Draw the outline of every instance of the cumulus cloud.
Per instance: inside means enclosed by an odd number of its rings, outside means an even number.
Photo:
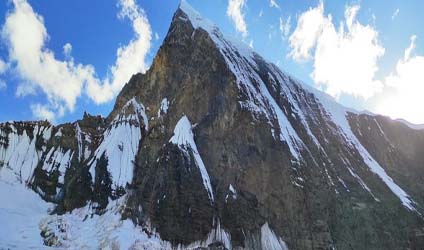
[[[115,96],[122,88],[134,73],[146,71],[148,67],[145,58],[151,46],[152,34],[151,28],[148,20],[143,10],[137,6],[135,0],[120,0],[118,3],[120,10],[118,17],[122,19],[127,18],[131,21],[135,35],[135,37],[126,45],[117,49],[117,58],[115,64],[110,69],[111,76],[104,79],[102,85],[94,81],[88,82],[87,91],[89,96],[97,103],[103,103],[112,100]]]
[[[93,68],[88,65],[75,64],[73,61],[60,61],[56,59],[53,52],[45,47],[48,36],[44,23],[43,18],[34,12],[31,6],[25,0],[13,0],[14,8],[12,12],[8,13],[5,23],[2,29],[2,36],[5,40],[8,46],[10,61],[16,63],[16,70],[22,79],[29,84],[36,86],[46,94],[50,102],[63,104],[71,111],[73,112],[77,96],[80,96],[83,84],[93,75]]]
[[[276,8],[280,8],[280,7],[276,1],[277,0],[270,0],[269,3],[270,7]]]
[[[231,19],[237,31],[241,33],[244,39],[248,34],[247,27],[242,10],[245,5],[246,1],[244,0],[229,0],[228,3],[227,10],[227,14]]]
[[[377,106],[377,112],[388,115],[394,118],[403,118],[411,122],[418,123],[424,123],[424,100],[422,96],[424,92],[424,56],[412,55],[413,51],[416,46],[416,37],[415,35],[411,37],[411,41],[409,47],[405,49],[404,56],[397,63],[395,71],[385,78],[385,83],[388,89],[389,89]]]
[[[380,81],[374,79],[375,74],[378,69],[377,64],[378,59],[384,54],[385,50],[380,44],[378,38],[378,33],[372,26],[360,24],[356,17],[360,7],[356,5],[346,7],[344,20],[337,29],[333,23],[332,15],[324,15],[324,5],[322,0],[317,7],[312,8],[300,15],[295,30],[289,38],[289,42],[291,49],[290,56],[297,61],[304,61],[313,60],[313,70],[311,76],[317,86],[336,98],[343,94],[347,94],[359,97],[368,98],[381,90],[383,86]]]
[[[7,46],[9,55],[9,60],[14,66],[13,70],[18,74],[22,82],[17,88],[16,96],[24,96],[30,94],[42,92],[47,96],[48,104],[31,106],[35,116],[39,117],[52,118],[51,114],[62,116],[65,110],[72,112],[75,108],[77,99],[85,92],[95,103],[102,103],[112,100],[122,87],[129,79],[132,74],[145,71],[147,67],[144,59],[150,47],[151,33],[150,25],[144,13],[133,0],[120,0],[118,5],[120,9],[119,18],[129,18],[136,36],[126,45],[118,48],[116,62],[109,70],[109,74],[103,79],[98,78],[92,65],[85,65],[75,62],[71,55],[72,45],[68,43],[64,45],[63,50],[65,60],[56,59],[54,52],[46,47],[49,36],[42,17],[34,11],[29,3],[25,0],[13,0],[14,7],[7,15],[1,31],[1,35]]]
[[[324,11],[324,6],[322,0],[319,5],[315,8],[311,8],[307,11],[300,15],[298,19],[297,26],[292,34],[289,39],[291,50],[290,55],[294,60],[298,61],[307,60],[311,59],[310,51],[316,46],[318,39],[322,33],[325,26],[327,26],[328,22],[332,23],[328,18],[323,15]],[[331,15],[329,18],[331,19]]]

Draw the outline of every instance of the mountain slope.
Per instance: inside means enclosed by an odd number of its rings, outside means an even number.
[[[195,249],[201,247],[212,249],[418,249],[424,248],[423,193],[424,132],[381,116],[360,113],[337,104],[331,97],[303,84],[266,61],[248,47],[223,35],[216,26],[201,16],[184,1],[174,15],[169,31],[147,74],[135,74],[122,90],[110,115],[105,119],[88,115],[76,123],[53,126],[45,122],[15,122],[0,125],[0,185],[27,185],[52,206],[50,214],[41,219],[39,227],[45,245],[69,248],[172,249]],[[0,242],[0,248],[12,246],[5,240]]]

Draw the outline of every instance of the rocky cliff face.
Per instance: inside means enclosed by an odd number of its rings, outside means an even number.
[[[261,57],[246,46],[223,36],[217,27],[203,18],[183,1],[173,18],[169,31],[149,71],[132,77],[122,90],[110,115],[105,119],[88,115],[76,123],[54,126],[46,122],[17,122],[0,124],[0,180],[3,190],[15,189],[17,185],[27,185],[52,207],[37,223],[35,231],[22,231],[29,234],[41,233],[43,244],[50,246],[125,249],[389,249],[422,249],[424,245],[423,195],[424,161],[424,130],[414,129],[385,117],[361,113],[342,107],[328,96],[301,83]],[[0,248],[17,246],[24,240],[3,232],[0,237]]]

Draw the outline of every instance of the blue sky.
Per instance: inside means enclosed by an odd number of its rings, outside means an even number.
[[[302,81],[326,91],[343,104],[360,110],[364,109],[417,123],[424,123],[424,98],[420,97],[424,91],[424,29],[419,25],[424,23],[424,18],[420,11],[424,9],[424,2],[419,0],[401,1],[390,1],[364,0],[360,1],[278,0],[188,0],[188,2],[204,16],[218,25],[225,34],[234,36],[253,46],[256,51]],[[116,94],[132,73],[145,71],[149,66],[168,29],[173,14],[179,4],[178,0],[108,0],[42,0],[8,0],[0,2],[0,21],[1,29],[0,54],[0,121],[41,119],[47,118],[57,123],[72,121],[81,118],[84,111],[105,116],[111,111]]]

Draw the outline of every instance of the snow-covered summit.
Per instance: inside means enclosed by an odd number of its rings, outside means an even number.
[[[208,33],[219,48],[223,52],[231,47],[237,50],[240,54],[251,62],[253,62],[254,57],[259,55],[254,52],[252,48],[242,41],[233,36],[227,34],[223,34],[217,25],[208,19],[203,17],[200,13],[191,6],[186,0],[182,0],[180,3],[179,8],[186,16],[187,20],[183,17],[179,17],[181,20],[190,22],[194,29],[202,29]]]
[[[182,0],[179,6],[179,10],[180,10],[186,14],[188,19],[192,24],[195,29],[200,28],[198,27],[205,29],[206,31],[210,31],[217,30],[218,28],[214,23],[209,20],[202,17],[199,12],[196,11],[186,0]]]

